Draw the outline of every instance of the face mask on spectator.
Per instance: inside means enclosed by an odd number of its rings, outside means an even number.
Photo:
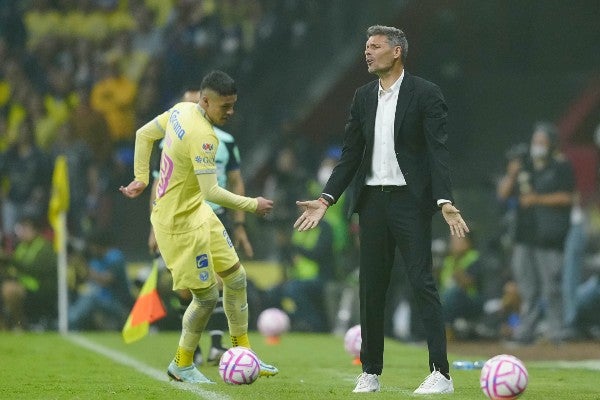
[[[530,154],[531,158],[536,159],[542,159],[547,157],[548,153],[548,148],[545,146],[537,144],[535,144],[531,146],[530,150]]]

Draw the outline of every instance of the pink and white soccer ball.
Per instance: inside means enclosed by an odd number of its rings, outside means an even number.
[[[287,314],[283,311],[277,308],[268,308],[261,312],[257,321],[257,327],[259,332],[264,336],[270,337],[279,336],[290,330],[290,320]]]
[[[528,384],[528,373],[522,361],[512,355],[502,354],[494,357],[486,361],[482,369],[480,379],[480,385],[483,392],[490,400],[510,399],[515,399],[524,392]]]
[[[239,385],[253,383],[258,378],[260,371],[260,366],[258,358],[250,349],[238,346],[229,349],[221,357],[219,365],[219,374],[225,383]]]
[[[344,337],[344,347],[347,353],[357,358],[360,354],[361,344],[362,342],[361,329],[360,325],[356,325],[350,328],[349,328]]]

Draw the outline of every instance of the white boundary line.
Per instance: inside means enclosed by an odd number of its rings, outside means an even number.
[[[229,396],[203,389],[196,385],[185,383],[169,381],[165,371],[159,370],[141,362],[122,353],[106,347],[87,339],[82,336],[73,334],[62,335],[67,340],[79,346],[94,352],[110,359],[115,362],[132,368],[139,372],[159,381],[170,383],[173,388],[191,392],[198,395],[202,398],[208,400],[231,400]]]
[[[582,360],[574,361],[558,360],[556,361],[545,361],[531,362],[531,364],[537,367],[549,368],[572,369],[580,369],[595,370],[600,371],[600,360]]]

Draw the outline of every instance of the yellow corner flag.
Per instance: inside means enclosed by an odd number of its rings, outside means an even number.
[[[61,248],[61,244],[65,242],[67,233],[65,224],[60,222],[60,215],[67,212],[69,208],[69,184],[67,162],[65,155],[61,155],[56,158],[52,179],[52,187],[48,210],[48,219],[54,231],[55,238],[54,241],[55,250],[57,251]]]
[[[122,330],[122,334],[123,338],[126,343],[131,343],[140,339],[147,335],[151,323],[166,316],[166,311],[162,303],[158,294],[157,287],[158,265],[154,263],[152,270],[145,282]]]

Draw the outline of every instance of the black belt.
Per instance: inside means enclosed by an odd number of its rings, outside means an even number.
[[[370,190],[374,190],[380,192],[393,192],[402,190],[406,188],[406,185],[376,185],[378,186],[370,185],[365,186]]]

